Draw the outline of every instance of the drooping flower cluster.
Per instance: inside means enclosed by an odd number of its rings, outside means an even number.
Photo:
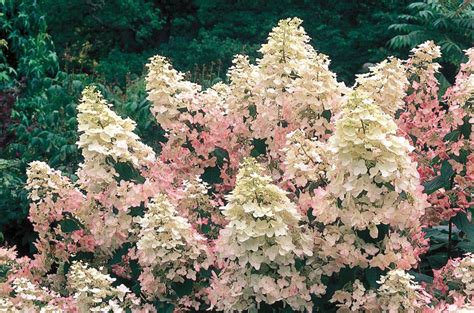
[[[136,256],[143,270],[139,278],[142,285],[142,291],[151,298],[166,299],[176,297],[168,288],[171,283],[183,283],[187,280],[196,281],[199,271],[208,268],[212,262],[208,250],[205,238],[198,234],[184,217],[179,216],[175,208],[170,202],[165,195],[157,195],[148,206],[148,210],[143,217],[136,217],[139,228]],[[199,308],[199,302],[196,307]]]
[[[212,290],[209,295],[212,306],[219,310],[244,310],[257,308],[261,302],[270,304],[280,301],[289,304],[294,309],[298,310],[311,308],[310,295],[310,289],[305,277],[300,275],[295,263],[297,259],[302,259],[313,256],[311,237],[298,224],[301,218],[295,207],[289,200],[284,191],[271,183],[271,178],[263,174],[263,168],[252,158],[245,160],[237,176],[236,187],[228,198],[228,204],[222,208],[224,215],[229,222],[223,230],[216,244],[218,257],[223,267],[221,273],[213,279],[211,286]]]

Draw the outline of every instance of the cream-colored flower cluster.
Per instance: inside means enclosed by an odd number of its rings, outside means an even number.
[[[177,211],[165,195],[160,194],[149,203],[148,209],[143,217],[137,217],[136,220],[139,225],[139,230],[136,255],[139,263],[143,269],[140,279],[142,283],[142,290],[152,298],[156,297],[164,299],[169,295],[170,284],[174,282],[181,283],[188,279],[196,281],[198,272],[202,269],[207,269],[212,261],[209,254],[205,238],[198,234],[184,217],[178,215]]]
[[[39,161],[34,161],[29,163],[27,170],[27,188],[29,191],[29,199],[37,203],[41,202],[45,198],[55,194],[58,195],[63,190],[69,189],[72,185],[69,179],[62,175],[61,171],[51,169],[45,162]]]
[[[147,65],[148,69],[148,73],[146,77],[146,88],[148,92],[148,99],[153,105],[151,110],[158,122],[165,128],[169,125],[171,121],[179,115],[179,110],[187,108],[185,103],[194,101],[196,93],[200,91],[200,87],[197,85],[184,80],[184,75],[172,68],[169,62],[163,57],[158,55],[151,58]]]
[[[338,312],[345,312],[348,310],[352,312],[362,312],[367,311],[371,312],[377,309],[376,295],[375,291],[371,290],[367,290],[360,280],[356,279],[350,288],[346,288],[341,290],[337,290],[334,294],[330,301],[330,302],[335,303],[339,307]]]
[[[405,104],[403,99],[406,95],[405,91],[408,86],[409,82],[406,76],[406,71],[405,67],[399,59],[395,58],[389,58],[370,68],[370,72],[365,74],[358,75],[355,89],[359,94],[364,95],[365,98],[370,99],[386,113],[392,116],[394,116],[397,110],[403,108]]]
[[[464,51],[468,59],[466,63],[461,64],[461,69],[456,79],[456,82],[453,87],[453,92],[449,95],[448,99],[451,104],[459,105],[463,107],[468,110],[471,115],[471,118],[474,117],[474,48],[471,48]],[[471,123],[474,123],[472,120]]]
[[[336,131],[329,141],[329,149],[332,154],[332,165],[328,172],[330,183],[327,189],[333,198],[333,203],[340,202],[333,210],[325,209],[318,212],[323,223],[331,223],[339,219],[345,224],[360,230],[369,229],[372,237],[377,238],[377,225],[382,224],[390,225],[398,229],[410,229],[419,225],[419,218],[423,211],[425,203],[424,198],[419,196],[420,191],[419,178],[416,166],[411,160],[409,154],[413,149],[405,138],[397,136],[397,126],[391,116],[383,112],[380,107],[369,98],[362,98],[357,92],[352,95],[341,117],[336,123]]]
[[[419,311],[429,303],[430,298],[417,283],[412,279],[416,278],[402,270],[397,269],[389,271],[386,275],[382,276],[379,282],[380,286],[377,291],[377,302],[383,311],[394,312],[412,312]]]
[[[413,281],[414,277],[402,270],[390,270],[387,274],[382,276],[377,282],[381,286],[376,290],[367,290],[361,282],[357,280],[348,288],[336,291],[330,302],[336,303],[339,308],[338,312],[345,312],[349,310],[352,312],[368,311],[369,312],[419,312],[430,303],[430,297],[423,289],[420,285]]]
[[[78,174],[81,179],[86,179],[85,184],[93,192],[95,184],[101,190],[100,186],[106,186],[112,182],[116,174],[114,168],[107,163],[107,158],[111,158],[117,162],[129,162],[137,168],[155,159],[155,155],[152,149],[141,142],[139,136],[134,133],[135,126],[135,122],[128,118],[123,119],[111,110],[111,105],[106,101],[98,90],[94,87],[88,87],[83,90],[81,101],[78,107],[78,130],[81,134],[77,146],[82,149],[84,161]]]
[[[309,44],[310,38],[301,26],[302,20],[297,18],[287,18],[279,21],[278,25],[272,29],[268,37],[268,42],[262,45],[259,51],[264,56],[258,61],[258,65],[265,78],[263,84],[266,86],[272,86],[275,90],[287,87],[292,81],[291,75],[295,74],[300,65],[299,61],[309,59],[315,52],[313,47]]]
[[[441,56],[441,48],[432,41],[426,41],[411,50],[413,62],[416,64],[425,63],[432,63],[434,59],[440,58]]]
[[[430,87],[430,84],[424,84],[429,81],[430,77],[435,74],[439,71],[440,65],[433,61],[436,59],[441,57],[441,48],[432,41],[426,41],[411,50],[411,64],[408,64],[408,72],[416,76],[421,86]]]
[[[113,286],[115,279],[106,274],[102,273],[102,268],[97,269],[89,266],[81,261],[74,261],[71,266],[67,275],[67,289],[76,301],[80,312],[122,312],[128,307],[135,305],[139,305],[140,301],[132,296],[131,291],[123,285]]]
[[[218,211],[218,207],[211,201],[211,197],[208,195],[210,186],[198,176],[193,179],[184,181],[181,190],[182,194],[179,199],[178,204],[178,211],[193,225],[208,225],[213,222],[220,222],[215,220],[222,216]],[[207,233],[207,237],[212,234]]]
[[[327,167],[325,145],[316,138],[308,139],[304,131],[302,130],[297,130],[288,134],[285,148],[283,150],[285,153],[284,166],[285,164],[284,179],[294,181],[297,186],[304,187],[309,182],[317,182],[325,179]]]
[[[465,294],[468,300],[472,304],[474,304],[474,254],[468,254],[460,260],[458,266],[453,270],[451,274],[452,276],[450,280],[451,282],[455,282],[458,284],[459,288],[463,294]]]
[[[16,312],[14,313],[29,312],[52,313],[63,311],[58,305],[62,298],[56,293],[38,285],[38,284],[25,277],[16,277],[11,283],[11,295],[0,295],[0,312]]]
[[[255,308],[259,302],[272,303],[279,301],[286,302],[296,310],[311,307],[308,283],[305,278],[295,269],[295,260],[313,256],[313,248],[312,239],[309,233],[298,225],[301,217],[296,208],[287,197],[285,192],[271,183],[271,178],[263,174],[263,169],[253,158],[248,158],[242,163],[237,179],[236,185],[231,195],[227,198],[228,204],[222,208],[223,214],[229,222],[223,230],[216,244],[218,259],[227,264],[215,282],[214,290],[218,291],[227,290],[222,286],[222,282],[228,282],[227,288],[236,291],[231,307],[226,307],[226,302],[219,298],[214,300],[217,309],[222,310],[239,309],[246,309]],[[292,286],[300,290],[293,294],[288,292]],[[292,284],[296,281],[300,281],[296,285]]]
[[[288,18],[280,21],[268,36],[268,42],[261,47],[260,52],[264,55],[257,62],[258,79],[253,93],[259,95],[255,105],[258,113],[257,119],[253,126],[254,133],[263,137],[271,137],[272,130],[279,121],[283,120],[287,123],[310,129],[314,132],[313,136],[323,136],[330,127],[329,120],[322,115],[325,110],[332,110],[337,111],[343,99],[342,94],[347,91],[343,84],[338,83],[334,74],[329,69],[329,59],[325,55],[317,53],[309,43],[309,38],[301,25],[302,21],[297,18]]]
[[[248,106],[257,102],[255,86],[259,76],[258,68],[250,63],[248,56],[242,55],[236,55],[232,61],[233,65],[229,69],[227,75],[230,81],[231,94],[228,99],[228,106],[231,111],[246,115],[248,115]]]

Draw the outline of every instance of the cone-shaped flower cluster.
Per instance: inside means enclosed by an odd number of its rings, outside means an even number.
[[[382,276],[378,282],[380,285],[377,290],[367,290],[359,280],[356,280],[349,290],[341,290],[337,291],[331,301],[336,303],[340,310],[349,310],[352,312],[366,311],[373,312],[419,312],[430,303],[430,296],[424,291],[422,287],[413,280],[414,276],[410,275],[402,270],[391,270],[386,275]]]
[[[112,182],[116,173],[112,166],[107,162],[107,158],[111,158],[116,162],[129,162],[137,168],[155,159],[155,155],[152,149],[141,142],[139,137],[133,132],[135,128],[135,122],[128,118],[123,119],[110,109],[111,105],[106,101],[98,90],[94,87],[88,87],[83,91],[81,102],[78,107],[78,130],[81,134],[77,145],[81,148],[85,161],[81,166],[80,177],[90,190],[95,190],[94,186],[108,185]]]
[[[128,307],[141,304],[139,300],[132,296],[129,289],[123,285],[117,287],[113,286],[115,279],[110,277],[108,274],[103,274],[102,272],[79,261],[74,261],[71,266],[67,278],[67,288],[77,303],[78,308],[80,312],[111,312],[123,311]]]
[[[245,310],[257,307],[260,302],[271,303],[282,301],[288,304],[295,309],[311,308],[309,291],[305,277],[301,276],[295,265],[296,260],[312,256],[312,245],[311,238],[298,223],[301,218],[295,207],[289,200],[284,191],[271,183],[271,178],[263,174],[263,169],[254,159],[250,158],[244,161],[237,177],[236,187],[228,198],[228,204],[222,208],[224,216],[230,222],[222,231],[217,243],[218,258],[225,266],[219,276],[215,278],[211,287],[211,302],[218,310]]]
[[[406,69],[400,60],[395,58],[391,58],[385,60],[375,66],[370,68],[370,73],[359,75],[356,81],[356,90],[362,94],[364,94],[364,97],[369,98],[385,112],[393,117],[397,111],[405,106],[403,99],[405,95],[405,91],[408,86],[408,80],[406,76]]]
[[[152,112],[158,121],[163,127],[167,127],[173,119],[179,115],[179,109],[185,109],[187,101],[192,101],[196,92],[200,91],[200,87],[183,79],[184,75],[172,68],[170,63],[163,56],[154,56],[147,65],[148,69],[148,73],[146,79],[146,86],[148,93],[148,100],[153,103]]]
[[[171,295],[169,288],[172,283],[182,283],[186,280],[196,281],[199,270],[208,268],[212,261],[209,254],[205,238],[198,234],[184,217],[179,216],[175,208],[170,202],[165,195],[159,195],[148,205],[148,209],[143,217],[136,218],[140,228],[138,237],[136,257],[143,270],[140,279],[143,291],[152,298],[165,299]]]
[[[405,138],[397,136],[397,126],[391,116],[383,112],[379,106],[370,98],[365,98],[363,94],[356,92],[352,96],[340,119],[336,123],[336,130],[329,142],[329,148],[333,156],[331,167],[328,172],[331,181],[328,187],[329,192],[336,208],[319,212],[323,222],[330,223],[339,219],[345,224],[359,230],[370,229],[372,238],[377,238],[377,225],[383,224],[390,225],[400,230],[413,228],[419,226],[419,217],[423,214],[425,202],[423,197],[419,195],[421,191],[416,166],[411,160],[409,154],[413,149]]]

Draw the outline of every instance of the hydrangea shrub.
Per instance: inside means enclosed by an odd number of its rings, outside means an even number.
[[[0,311],[132,312],[233,311],[265,312],[312,311],[370,311],[439,312],[469,309],[473,304],[473,275],[472,254],[450,260],[445,267],[435,269],[432,282],[422,282],[409,272],[419,266],[420,258],[431,248],[423,227],[434,226],[453,217],[466,234],[472,200],[473,163],[472,100],[474,92],[473,49],[467,51],[468,62],[463,65],[454,85],[440,98],[437,77],[439,48],[429,41],[414,49],[408,61],[391,57],[372,67],[368,73],[359,75],[354,86],[346,87],[329,68],[329,59],[311,46],[299,18],[281,20],[260,50],[262,57],[252,64],[246,56],[237,55],[228,73],[228,84],[219,83],[205,90],[187,80],[161,55],[150,59],[146,81],[151,111],[167,134],[160,151],[154,151],[134,133],[135,123],[116,114],[95,86],[85,88],[78,109],[79,147],[84,158],[73,180],[40,161],[29,164],[27,187],[31,196],[30,219],[37,233],[36,254],[31,258],[17,258],[14,248],[0,248]]]

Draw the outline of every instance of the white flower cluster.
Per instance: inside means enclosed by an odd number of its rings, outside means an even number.
[[[466,295],[470,303],[474,304],[474,254],[468,254],[460,260],[458,266],[453,270],[452,275],[452,279],[460,285],[462,293]]]
[[[406,94],[405,92],[409,82],[406,76],[406,69],[400,60],[396,58],[390,58],[370,68],[370,72],[365,74],[361,74],[357,77],[355,90],[366,98],[370,99],[382,109],[386,113],[392,116],[394,116],[397,111],[405,106],[404,98]]]
[[[285,153],[284,165],[285,165],[284,179],[294,181],[297,186],[304,187],[309,182],[314,182],[324,180],[326,175],[327,165],[325,146],[322,142],[318,141],[317,138],[308,139],[304,131],[302,130],[297,130],[288,134],[286,144],[283,150]]]
[[[29,163],[27,170],[27,188],[29,191],[29,199],[34,202],[39,203],[46,197],[54,194],[58,195],[59,191],[69,189],[72,185],[69,179],[62,175],[61,171],[52,169],[44,162],[38,161],[34,161]]]
[[[336,303],[339,308],[338,312],[347,312],[348,309],[352,312],[381,312],[419,312],[430,303],[430,297],[419,284],[413,281],[414,277],[402,270],[397,269],[395,270],[390,270],[387,274],[382,276],[377,282],[381,286],[376,290],[367,290],[361,282],[357,280],[348,288],[336,291],[330,302]]]
[[[271,177],[263,175],[263,169],[253,158],[247,158],[243,163],[237,176],[237,182],[232,194],[228,196],[228,204],[222,208],[223,214],[229,222],[222,231],[216,245],[219,260],[227,264],[221,273],[215,280],[215,291],[227,290],[224,285],[233,292],[235,297],[230,303],[218,297],[214,305],[220,310],[236,309],[241,310],[255,308],[259,302],[272,303],[279,301],[285,302],[297,310],[310,307],[310,292],[305,278],[296,270],[295,260],[313,256],[312,245],[312,239],[309,233],[297,225],[301,218],[296,208],[287,197],[285,192],[271,183]],[[291,288],[298,289],[294,293],[290,292]]]
[[[262,73],[265,77],[264,85],[271,86],[277,89],[285,88],[289,85],[292,79],[290,74],[295,74],[300,65],[300,61],[309,59],[315,52],[313,47],[309,44],[310,38],[301,26],[302,20],[297,18],[287,18],[279,21],[278,25],[272,29],[268,37],[268,42],[261,47],[259,51],[264,56],[257,62]]]
[[[329,121],[321,115],[326,110],[332,110],[337,111],[342,100],[342,95],[346,90],[345,86],[337,82],[335,74],[329,70],[329,60],[327,56],[317,53],[309,43],[310,38],[301,26],[302,20],[295,18],[281,20],[269,35],[267,43],[258,51],[264,55],[258,61],[256,86],[253,93],[258,95],[260,99],[256,103],[259,114],[254,130],[259,135],[259,125],[262,125],[262,135],[270,136],[272,127],[268,127],[268,122],[274,122],[283,119],[289,123],[309,127],[315,131],[317,136],[324,135],[326,130],[330,128]],[[263,131],[269,129],[268,134]],[[285,112],[289,109],[293,112]]]
[[[230,81],[231,95],[228,100],[229,101],[228,106],[231,111],[243,113],[245,117],[248,113],[248,105],[254,104],[256,100],[255,94],[255,86],[258,79],[258,70],[256,66],[251,64],[250,63],[248,56],[242,55],[236,55],[232,61],[233,65],[228,71],[227,75]],[[246,102],[246,106],[242,104]]]
[[[337,290],[329,302],[336,303],[339,308],[338,312],[346,312],[348,309],[352,312],[362,312],[367,311],[371,312],[377,308],[376,298],[376,294],[374,291],[366,289],[360,280],[356,279],[352,285],[351,288],[347,288],[343,290]]]
[[[434,59],[440,58],[441,56],[441,48],[438,46],[432,41],[426,41],[411,50],[412,54],[412,58],[416,64],[423,63],[432,63]]]
[[[130,290],[123,285],[113,286],[115,279],[106,274],[102,273],[102,268],[96,269],[85,264],[80,261],[74,261],[71,266],[67,275],[67,288],[77,303],[78,308],[80,312],[123,312],[126,307],[135,305],[139,305],[139,300],[133,297]]]
[[[186,217],[191,224],[195,225],[197,221],[199,224],[199,219],[202,218],[201,214],[203,213],[211,215],[217,209],[211,204],[211,200],[208,194],[210,187],[207,183],[202,180],[198,175],[193,179],[188,181],[188,180],[183,181],[182,191],[182,195],[179,200],[178,206],[181,214]]]
[[[326,130],[331,128],[330,122],[327,118],[322,116],[323,113],[328,113],[328,109],[334,114],[340,110],[343,100],[342,94],[346,93],[347,89],[343,83],[338,83],[336,79],[336,74],[329,70],[330,60],[326,55],[314,52],[309,59],[302,63],[299,67],[297,76],[292,85],[291,92],[297,104],[296,107],[301,125],[307,125],[316,131],[316,135],[324,135]]]
[[[11,284],[12,292],[13,297],[7,296],[0,296],[0,312],[35,312],[46,313],[61,312],[60,308],[54,302],[60,298],[60,296],[44,287],[41,287],[34,283],[29,279],[25,277],[16,277]]]
[[[417,77],[420,84],[424,86],[431,76],[435,74],[439,71],[440,65],[433,60],[441,57],[441,51],[440,47],[436,45],[433,41],[427,41],[411,50],[411,56],[410,56],[412,64],[408,64],[408,71]]]
[[[142,165],[155,160],[155,155],[152,149],[141,142],[139,136],[133,132],[135,128],[135,122],[128,118],[123,119],[111,110],[111,105],[106,101],[98,90],[94,87],[88,87],[83,90],[81,101],[78,107],[78,130],[81,134],[77,146],[82,149],[84,161],[78,174],[81,178],[87,177],[89,183],[88,190],[94,190],[93,185],[110,184],[116,174],[114,170],[107,162],[107,158],[111,158],[117,162],[129,162],[138,168]]]
[[[328,191],[333,197],[334,204],[340,201],[336,208],[319,211],[321,221],[327,224],[335,221],[339,218],[343,223],[359,230],[370,229],[372,238],[377,238],[377,225],[384,224],[401,229],[413,228],[419,226],[419,218],[423,213],[425,202],[424,198],[416,196],[420,190],[419,183],[419,175],[416,169],[416,164],[412,163],[409,154],[413,149],[405,138],[397,136],[397,126],[391,116],[383,112],[377,104],[373,102],[371,98],[360,98],[357,92],[352,95],[341,117],[336,123],[336,131],[329,141],[329,149],[332,154],[332,165],[328,172],[330,180]]]
[[[176,118],[179,114],[179,109],[186,109],[186,102],[191,102],[195,98],[195,94],[200,91],[200,87],[197,85],[184,80],[184,75],[172,68],[169,62],[163,57],[158,55],[151,58],[149,63],[147,64],[148,72],[146,79],[146,88],[148,92],[148,99],[153,105],[151,110],[155,117],[162,127],[166,128],[172,120]]]
[[[136,255],[140,264],[144,270],[140,278],[142,282],[142,290],[152,298],[156,297],[165,298],[170,284],[174,282],[183,282],[188,279],[197,280],[197,274],[202,268],[207,269],[212,261],[210,257],[206,243],[206,239],[197,233],[186,219],[178,215],[176,210],[165,195],[160,194],[149,203],[147,211],[143,217],[135,218],[140,227],[138,238]]]
[[[413,281],[415,277],[402,270],[397,269],[389,271],[386,275],[382,276],[378,283],[381,284],[376,292],[377,296],[377,303],[383,311],[394,312],[412,312],[419,311],[429,303],[430,298],[428,294],[424,292],[420,285]]]

